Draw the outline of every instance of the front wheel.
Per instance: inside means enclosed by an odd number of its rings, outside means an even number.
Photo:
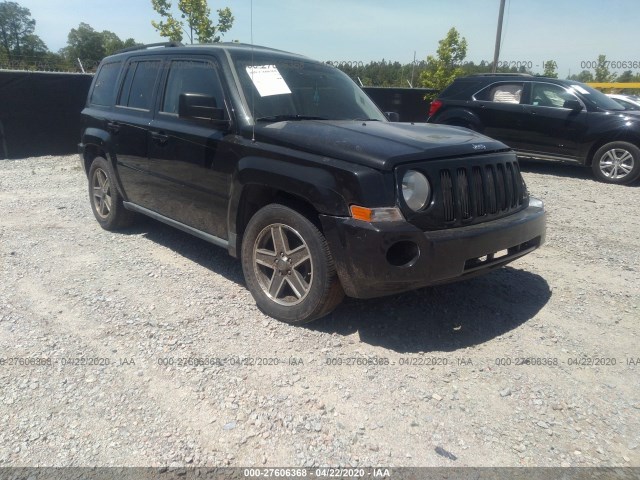
[[[594,155],[592,162],[592,169],[595,177],[599,180],[607,183],[618,184],[627,184],[632,182],[640,176],[640,149],[631,143],[620,141],[615,141],[603,145]]]
[[[250,220],[243,237],[242,246],[242,266],[247,286],[254,298],[258,307],[269,316],[290,324],[300,325],[321,317],[331,312],[342,300],[344,296],[325,237],[311,221],[291,208],[278,204],[271,204],[258,211]]]

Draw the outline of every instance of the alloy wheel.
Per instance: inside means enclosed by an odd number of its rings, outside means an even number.
[[[627,150],[618,148],[614,148],[604,153],[599,160],[599,166],[600,170],[604,176],[613,180],[621,179],[627,176],[634,169],[635,160],[632,154]]]
[[[107,218],[111,212],[112,204],[111,187],[109,179],[105,171],[98,167],[94,172],[92,185],[93,187],[93,199],[95,210],[101,218]]]
[[[253,249],[253,262],[256,276],[259,284],[264,293],[275,302],[281,305],[290,306],[298,304],[304,300],[309,293],[313,280],[313,263],[308,245],[297,231],[285,224],[273,224],[264,228],[257,237]]]

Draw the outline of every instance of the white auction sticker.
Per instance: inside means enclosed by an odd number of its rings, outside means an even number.
[[[260,66],[246,67],[247,72],[252,80],[261,97],[285,94],[292,94],[288,86],[279,71],[275,65],[262,65]]]

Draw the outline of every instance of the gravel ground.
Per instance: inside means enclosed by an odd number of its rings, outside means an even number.
[[[491,274],[464,282],[370,301],[348,300],[331,315],[306,327],[289,327],[260,314],[244,285],[240,264],[220,249],[149,219],[118,235],[101,230],[91,214],[84,177],[74,156],[0,161],[0,361],[0,466],[320,466],[640,466],[640,351],[638,342],[640,245],[640,188],[603,185],[592,181],[586,171],[557,165],[528,164],[523,169],[531,192],[545,200],[549,214],[547,244],[541,249]]]

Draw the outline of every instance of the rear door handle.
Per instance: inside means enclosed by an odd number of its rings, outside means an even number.
[[[167,142],[169,138],[164,132],[152,132],[151,135],[152,139],[157,143],[161,145],[165,145]]]
[[[116,122],[109,122],[108,121],[107,126],[108,131],[115,135],[116,135],[119,133],[120,129],[120,124]]]

